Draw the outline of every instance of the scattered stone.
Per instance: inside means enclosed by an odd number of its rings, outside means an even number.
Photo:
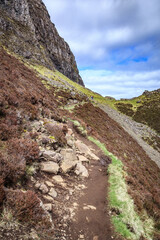
[[[34,184],[36,181],[32,175],[30,179]]]
[[[50,212],[52,211],[52,204],[50,203],[46,203],[48,204],[44,204],[45,209]]]
[[[48,201],[53,202],[53,198],[51,196],[45,195],[44,194],[43,198]]]
[[[91,151],[88,153],[88,157],[93,160],[98,161],[99,161],[99,157],[98,157],[93,153]]]
[[[86,217],[86,220],[89,224],[89,219],[90,218]]]
[[[48,185],[46,186],[52,187],[55,185],[51,182],[49,181],[44,182]]]
[[[74,190],[73,189],[69,189],[69,194],[72,195],[73,195]]]
[[[89,159],[88,160],[85,156],[81,155],[78,155],[78,158],[80,162],[85,162],[89,163],[90,162]]]
[[[71,198],[67,195],[66,198],[67,201]]]
[[[54,176],[52,179],[57,183],[63,187],[66,188],[67,186],[67,185],[64,181],[61,176],[57,175],[58,176]]]
[[[86,205],[88,206],[84,206],[83,209],[86,210],[96,210],[96,207],[95,207],[91,205]]]
[[[74,187],[80,190],[82,189],[82,190],[87,188],[84,184],[80,184],[77,186]]]
[[[67,134],[71,136],[73,133],[72,129],[70,128],[68,128],[68,130]]]
[[[37,234],[33,229],[32,232],[30,234],[30,238],[36,240],[40,239],[39,238]]]
[[[57,176],[53,176],[52,179],[58,183],[63,183],[64,182],[63,178],[59,175],[55,175]]]
[[[83,166],[81,162],[79,163],[77,163],[75,171],[75,172],[79,177],[79,175],[83,177],[88,177],[89,175],[88,171],[85,166]]]
[[[41,184],[42,183],[37,182],[35,185],[35,188],[38,189],[39,189],[39,188]]]
[[[84,235],[80,235],[79,237],[80,239],[84,239]]]
[[[57,163],[51,162],[45,162],[41,163],[41,170],[45,172],[50,173],[57,174],[59,170],[59,165]]]
[[[99,237],[98,236],[94,236],[93,239],[94,240],[99,240]]]
[[[78,207],[78,203],[74,202],[76,203],[73,203],[73,205],[76,209]]]
[[[39,188],[40,191],[44,194],[48,193],[48,189],[46,185],[43,183],[42,183]]]
[[[51,188],[48,194],[52,197],[55,198],[57,197],[57,193],[54,188]]]

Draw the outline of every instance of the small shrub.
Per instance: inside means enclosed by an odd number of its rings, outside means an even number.
[[[2,178],[0,178],[0,205],[1,205],[4,199],[5,195],[4,188],[3,189],[3,184],[4,182]]]
[[[17,126],[10,126],[7,124],[3,123],[1,124],[0,125],[0,140],[5,141],[6,141],[12,137],[16,136],[17,128]]]
[[[134,106],[132,104],[118,103],[115,104],[115,105],[119,111],[123,113],[124,114],[128,115],[129,116],[133,116],[134,112],[132,108]]]
[[[14,156],[20,160],[25,160],[27,164],[29,164],[38,159],[39,155],[39,148],[36,142],[33,141],[29,139],[13,139],[15,140],[10,140],[8,144],[8,153],[13,156]]]
[[[12,213],[15,218],[22,222],[28,222],[33,224],[34,225],[40,225],[44,226],[51,227],[52,224],[51,223],[49,215],[48,215],[42,207],[40,199],[39,199],[35,193],[31,191],[23,192],[19,190],[8,190],[8,192],[6,192],[6,204],[8,207],[8,208],[12,210]]]
[[[36,143],[29,139],[13,139],[15,140],[10,140],[4,149],[3,148],[0,154],[0,174],[3,178],[5,183],[5,185],[11,185],[21,179],[25,174],[26,167],[26,163],[30,164],[39,158],[39,149],[37,143]]]
[[[63,146],[66,145],[66,141],[65,136],[67,131],[68,131],[67,127],[64,126],[66,125],[56,124],[47,123],[45,126],[47,130],[54,138],[57,142],[58,142],[59,146]]]

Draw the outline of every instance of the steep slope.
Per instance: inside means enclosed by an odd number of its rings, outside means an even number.
[[[1,48],[0,55],[0,148],[1,152],[0,159],[0,201],[2,214],[0,220],[0,232],[2,239],[6,240],[9,233],[11,239],[23,239],[22,235],[29,239],[36,239],[35,235],[41,239],[58,240],[67,239],[77,240],[77,238],[91,240],[87,237],[91,235],[93,239],[98,239],[98,234],[103,237],[99,240],[112,239],[122,239],[114,233],[110,222],[111,218],[118,219],[119,227],[124,230],[123,235],[125,239],[150,239],[159,240],[159,220],[160,218],[159,177],[160,171],[158,167],[146,154],[136,141],[103,111],[94,105],[84,93],[86,89],[77,90],[75,82],[69,81],[65,84],[66,77],[56,71],[44,70],[36,67],[41,73],[41,79],[36,72],[32,70],[14,57],[9,55]],[[108,189],[112,185],[108,183],[107,169],[101,168],[100,163],[112,169],[111,158],[106,156],[85,138],[87,134],[101,141],[108,150],[119,158],[117,176],[123,177],[122,185],[125,186],[125,193],[119,189],[118,193],[121,198],[120,206],[124,204],[128,193],[135,212],[133,216],[127,215],[127,221],[121,222],[123,212],[113,205],[108,205],[106,200],[102,203],[105,193],[92,202],[101,206],[91,206],[81,194],[91,194],[88,198],[92,200],[94,193],[94,189],[83,190],[84,186],[92,186],[90,177],[97,176],[107,182]],[[98,220],[100,232],[94,234],[87,229],[84,233],[79,232],[74,218],[74,214],[82,220],[80,225],[83,229],[83,211],[88,211],[90,219],[86,213],[86,225],[94,228],[96,216],[99,216],[100,212],[96,215],[95,207],[98,211],[102,211],[102,217],[107,216],[102,225]],[[79,158],[86,162],[79,166],[88,169],[89,178],[82,178],[76,174],[77,170],[76,162]],[[62,154],[74,157],[67,170],[62,158]],[[47,162],[57,167],[51,172],[44,172],[44,167]],[[52,223],[41,208],[44,204],[48,208]],[[101,226],[107,226],[106,237],[102,232]],[[134,215],[142,227],[138,230],[139,224],[134,224]],[[114,172],[108,171],[109,177],[115,177]],[[6,214],[7,210],[11,212],[12,219],[8,217],[10,212]],[[79,120],[80,125],[74,122],[70,120]],[[115,195],[112,200],[117,204]],[[39,198],[44,203],[40,205]],[[58,182],[54,182],[58,175]],[[17,226],[19,222],[21,223],[19,229]],[[118,185],[116,179],[114,186]],[[33,228],[35,233],[33,237]],[[70,108],[73,103],[74,107]]]
[[[4,0],[0,0],[0,43],[8,48],[20,56],[22,56],[32,62],[47,66],[49,68],[53,69],[55,68],[61,72],[72,80],[82,85],[84,85],[76,65],[75,58],[68,45],[59,35],[54,25],[51,21],[49,15],[45,6],[41,0],[14,0],[8,1]]]
[[[136,98],[125,100],[127,101],[118,101],[118,103],[116,105],[118,109],[119,110],[123,113],[127,115],[132,117],[135,121],[146,124],[152,128],[160,134],[160,124],[159,120],[160,114],[160,89],[158,89],[154,91],[146,91],[140,96]]]

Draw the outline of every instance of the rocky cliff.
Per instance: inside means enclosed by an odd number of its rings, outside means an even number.
[[[36,64],[37,63],[45,66],[51,69],[57,68],[56,69],[61,72],[72,80],[82,85],[84,85],[82,80],[79,74],[74,56],[70,49],[68,44],[59,35],[56,29],[54,24],[51,22],[50,17],[45,6],[41,0],[0,0],[0,43],[8,48],[12,51],[19,55]]]

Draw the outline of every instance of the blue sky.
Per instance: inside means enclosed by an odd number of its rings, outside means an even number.
[[[160,88],[160,0],[73,0],[43,0],[49,12],[52,21],[55,25],[59,33],[69,44],[71,49],[75,56],[79,70],[86,87],[87,87],[105,96],[112,96],[116,98],[130,98],[142,94],[144,90],[152,90]]]

